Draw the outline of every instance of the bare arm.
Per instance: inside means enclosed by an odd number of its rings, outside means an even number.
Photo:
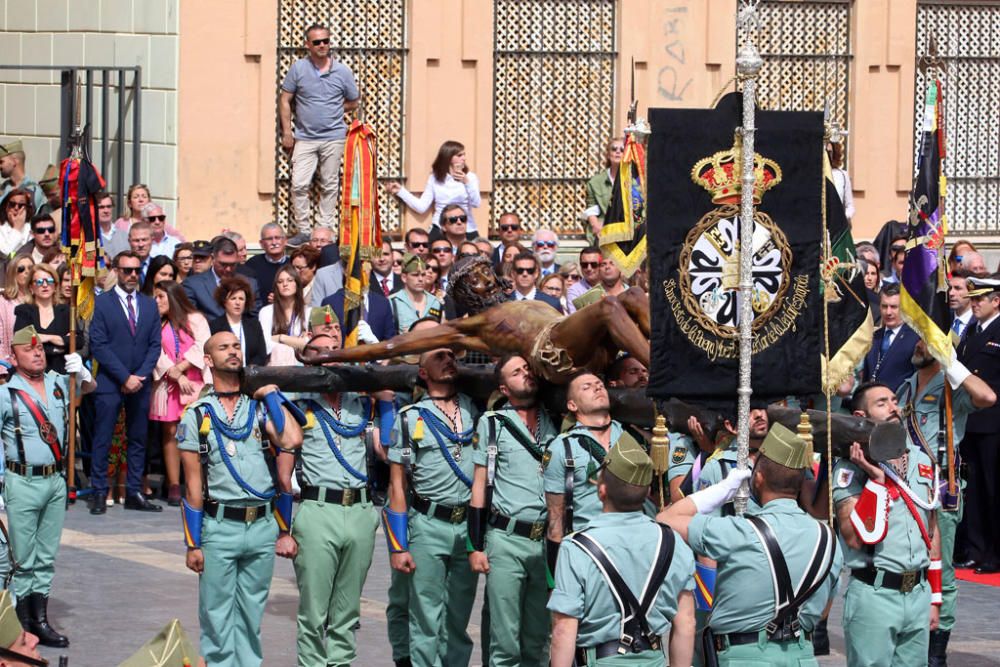
[[[694,611],[695,607],[693,594],[689,591],[683,591],[679,594],[677,611],[672,622],[669,644],[669,665],[692,665],[696,626]]]
[[[345,100],[343,103],[343,108],[345,112],[350,112],[355,110],[358,108],[360,100],[360,96],[359,98],[352,100]]]
[[[282,90],[279,97],[279,113],[282,135],[289,135],[292,133],[291,120],[291,102],[295,94]]]
[[[668,507],[657,515],[656,520],[669,526],[677,532],[683,540],[688,541],[688,527],[692,519],[698,512],[697,507],[690,497],[686,497]]]
[[[485,344],[474,335],[477,326],[485,321],[479,316],[460,320],[455,320],[430,328],[404,333],[382,342],[320,353],[314,353],[307,347],[304,355],[297,355],[303,363],[311,365],[323,364],[331,361],[344,362],[357,362],[372,361],[414,353],[419,353],[444,347],[459,350],[463,349],[481,351],[485,349]]]
[[[393,512],[402,513],[407,513],[406,492],[406,480],[405,471],[402,464],[390,463],[389,503],[389,507]],[[411,574],[415,569],[415,564],[409,551],[390,554],[390,563],[393,568],[405,574]]]
[[[552,628],[550,659],[550,667],[572,667],[574,660],[579,621],[575,618],[553,611],[552,616],[553,621]],[[688,663],[676,663],[680,664],[690,664]]]
[[[837,519],[839,526],[841,536],[847,546],[852,549],[859,550],[864,547],[851,522],[850,517],[858,500],[859,496],[854,496],[843,500],[836,507]]]
[[[278,487],[281,492],[292,493],[292,486],[291,481],[295,466],[295,455],[287,452],[281,452],[276,459],[276,463],[278,480]]]
[[[680,488],[683,483],[685,478],[682,475],[669,481],[669,486],[670,502],[673,503],[679,502],[684,496]]]
[[[828,502],[829,486],[828,479],[824,479],[822,483],[818,485],[815,479],[804,479],[802,485],[800,492],[799,499],[800,506],[808,513],[816,519],[824,521],[828,518],[829,507]]]
[[[470,507],[477,508],[483,508],[485,503],[487,475],[485,466],[476,465],[474,471],[473,483],[471,491]]]
[[[548,524],[547,535],[549,540],[556,543],[561,543],[564,534],[563,521],[563,517],[565,509],[565,499],[563,494],[546,493],[545,495],[548,514]]]

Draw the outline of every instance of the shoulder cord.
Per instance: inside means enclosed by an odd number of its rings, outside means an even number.
[[[203,404],[211,419],[215,433],[221,459],[234,480],[246,491],[252,495],[263,500],[270,500],[277,494],[273,488],[270,492],[260,492],[249,485],[236,470],[223,442],[223,436],[235,440],[245,441],[251,434],[256,418],[256,414],[258,406],[256,401],[251,399],[247,424],[242,431],[235,431],[219,418],[210,404]]]
[[[934,465],[934,478],[933,482],[934,494],[931,503],[922,500],[892,468],[884,463],[879,463],[886,476],[894,482],[906,496],[912,500],[916,505],[927,511],[932,511],[938,508],[939,502],[940,487],[939,480],[939,467]]]
[[[519,432],[511,425],[511,418],[499,412],[495,412],[493,416],[499,419],[516,440],[529,452],[536,461],[541,461],[544,454],[544,448],[539,445],[538,441],[540,437],[542,413],[539,407],[535,433],[532,434],[534,442],[523,438]]]
[[[320,403],[312,399],[306,399],[305,403],[310,406],[323,432],[329,447],[340,465],[352,476],[367,484],[368,476],[358,471],[347,462],[330,431],[331,428],[338,437],[356,437],[365,431],[369,421],[364,420],[356,427],[348,426],[329,413]]]
[[[447,437],[453,443],[464,445],[470,444],[475,430],[471,428],[458,434],[450,429],[435,415],[429,409],[420,407],[418,412],[434,436],[445,460],[449,465],[457,478],[466,486],[471,488],[472,480],[463,472],[454,459],[444,442],[443,437]]]

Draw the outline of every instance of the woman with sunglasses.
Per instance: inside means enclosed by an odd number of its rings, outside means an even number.
[[[57,288],[58,274],[55,268],[48,264],[35,264],[30,271],[29,290],[26,301],[15,308],[15,331],[32,324],[38,333],[46,354],[47,368],[65,374],[65,354],[69,346],[70,318],[70,309],[68,304],[64,304]]]
[[[0,204],[0,257],[7,258],[12,256],[31,239],[30,221],[34,215],[34,207],[32,201],[32,196],[27,190],[16,188],[6,194]]]
[[[587,207],[582,214],[586,236],[589,245],[595,245],[606,214],[611,202],[613,182],[623,156],[625,143],[623,137],[612,137],[606,144],[604,154],[604,168],[589,179],[586,185],[586,203]]]
[[[425,261],[426,270],[425,277],[425,283],[424,290],[435,296],[438,300],[443,302],[445,295],[444,291],[440,286],[440,269],[437,258],[429,257]]]
[[[167,480],[167,501],[170,506],[179,506],[181,498],[180,484],[180,456],[176,438],[177,427],[183,408],[197,398],[201,389],[211,378],[205,363],[204,345],[210,336],[208,323],[191,303],[180,284],[172,280],[164,280],[155,284],[154,297],[161,320],[161,352],[153,372],[149,419],[160,423],[164,463]]]
[[[151,259],[146,270],[146,277],[141,289],[142,293],[153,298],[155,288],[159,283],[167,280],[181,282],[177,280],[177,265],[168,257],[164,255],[159,255]]]
[[[477,230],[471,209],[478,208],[481,202],[478,177],[468,169],[465,146],[458,142],[449,140],[442,144],[432,165],[431,172],[421,196],[418,198],[397,182],[391,182],[386,185],[387,192],[398,197],[412,210],[418,214],[426,213],[433,204],[434,209],[430,231],[430,242],[444,237],[444,231],[440,225],[441,215],[447,205],[456,205],[462,208],[465,218],[465,229],[470,239],[477,237]]]
[[[0,360],[7,361],[11,355],[10,341],[13,335],[15,322],[15,310],[18,305],[27,302],[30,296],[29,287],[29,282],[34,260],[28,255],[18,255],[7,264],[5,271],[5,286],[0,297]]]
[[[258,316],[264,333],[270,366],[291,366],[298,365],[295,355],[295,346],[303,347],[308,339],[308,321],[310,309],[305,303],[301,280],[297,271],[287,262],[277,272],[273,285],[274,302],[262,308]]]

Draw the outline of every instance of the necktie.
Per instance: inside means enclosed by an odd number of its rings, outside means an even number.
[[[952,329],[956,335],[961,336],[963,325],[962,319],[955,318],[952,325]]]
[[[893,331],[886,329],[883,335],[880,348],[880,358],[884,358],[890,347],[893,335]]]
[[[127,297],[127,301],[128,321],[131,333],[134,336],[136,332],[136,314],[133,303],[133,295],[129,294]]]
[[[385,296],[389,296],[390,292],[388,285],[388,281],[387,277],[383,277],[381,281],[382,285],[382,289]]]
[[[976,329],[976,333],[977,335],[982,333],[984,329],[982,323],[977,323]]]

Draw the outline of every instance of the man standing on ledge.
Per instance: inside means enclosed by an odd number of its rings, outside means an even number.
[[[323,25],[314,23],[307,28],[305,44],[309,56],[293,63],[281,86],[279,105],[282,147],[291,153],[291,188],[293,213],[299,232],[289,240],[289,245],[296,247],[308,241],[311,229],[310,191],[317,165],[320,176],[319,226],[333,229],[339,190],[338,177],[345,144],[347,127],[344,114],[357,108],[360,95],[351,70],[344,64],[333,60],[330,55],[330,30]],[[295,105],[295,130],[293,134],[291,107],[294,99]]]

